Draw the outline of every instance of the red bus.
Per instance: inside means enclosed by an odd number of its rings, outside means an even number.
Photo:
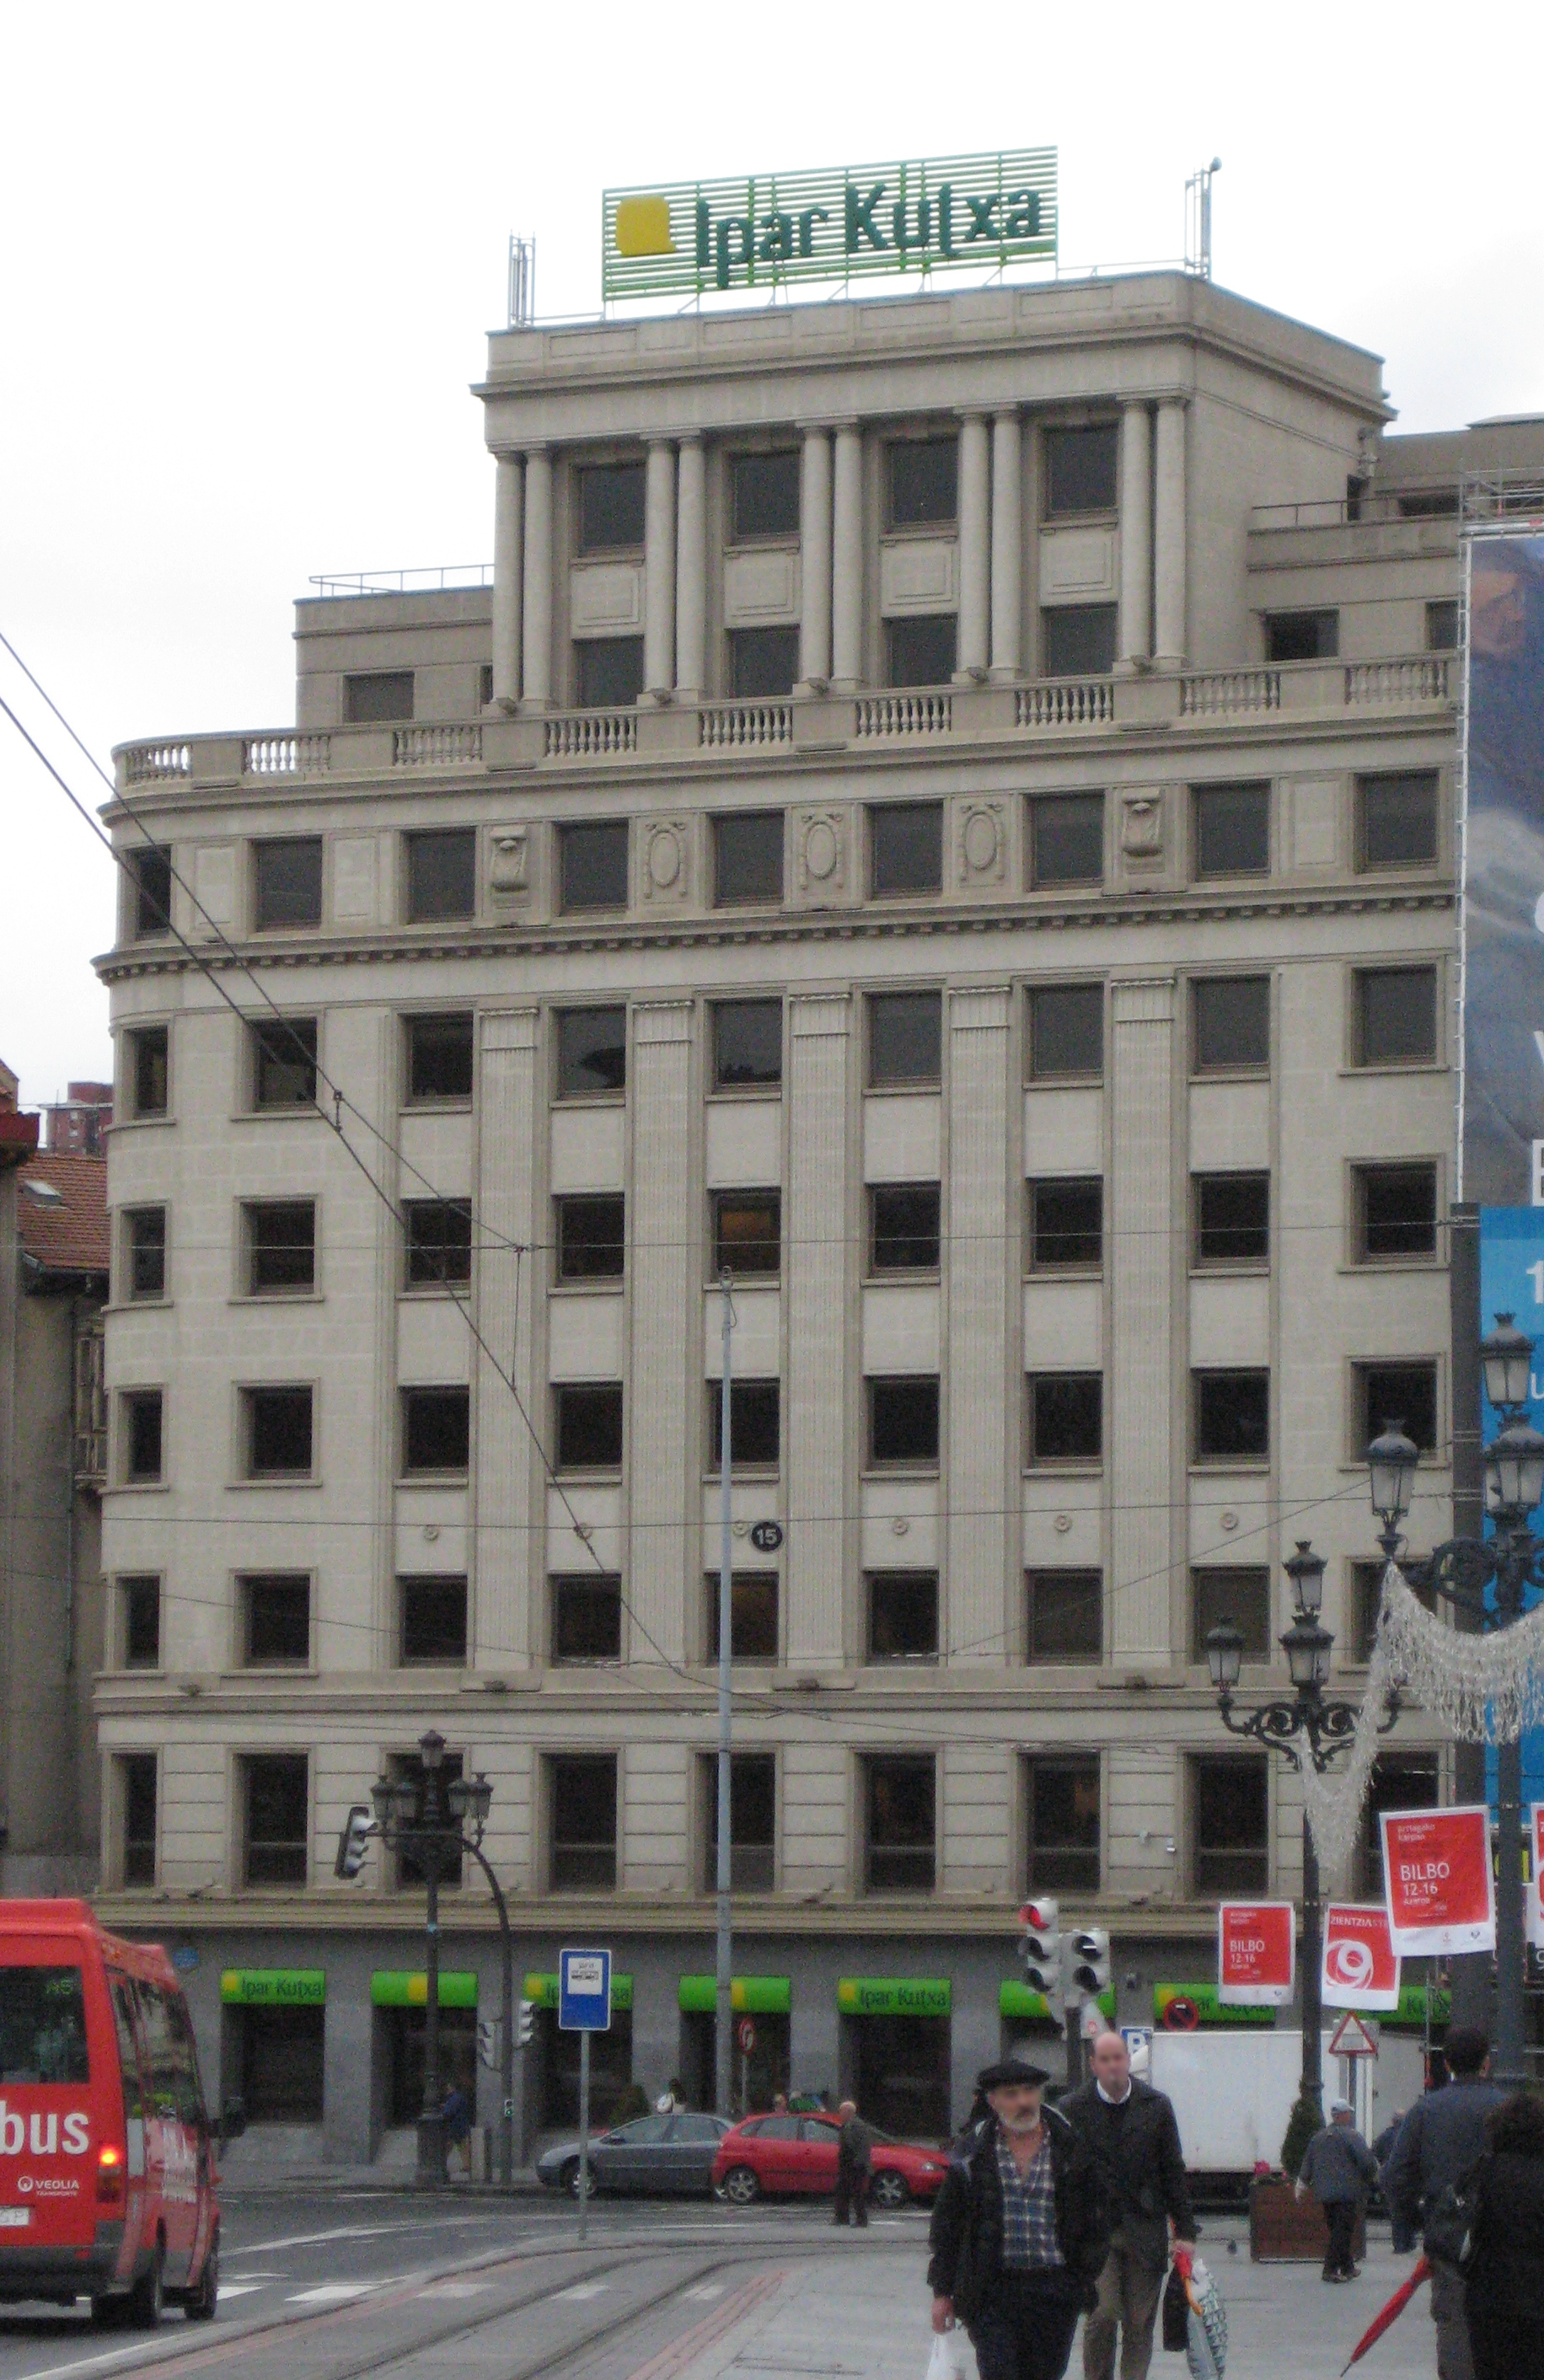
[[[131,1945],[103,1931],[83,1900],[0,1899],[0,2303],[40,2299],[66,2305],[89,2296],[93,2321],[107,2325],[154,2326],[166,2302],[179,2303],[191,2320],[213,2319],[218,2288],[219,2218],[214,2144],[203,2101],[192,2027],[176,1973],[161,1948]]]

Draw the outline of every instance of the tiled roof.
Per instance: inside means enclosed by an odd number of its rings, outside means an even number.
[[[18,1169],[18,1226],[23,1247],[46,1270],[56,1272],[106,1272],[109,1268],[109,1232],[105,1201],[106,1159],[79,1154],[41,1150]],[[29,1181],[48,1184],[63,1196],[63,1206],[45,1205],[24,1194]]]

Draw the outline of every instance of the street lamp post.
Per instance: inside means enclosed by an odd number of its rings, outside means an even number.
[[[1331,1699],[1324,1693],[1334,1639],[1320,1620],[1325,1563],[1305,1538],[1283,1566],[1294,1589],[1295,1608],[1291,1623],[1279,1641],[1286,1658],[1295,1697],[1274,1699],[1239,1715],[1234,1711],[1245,1643],[1239,1629],[1226,1619],[1209,1632],[1206,1640],[1207,1659],[1223,1726],[1231,1732],[1279,1752],[1301,1774],[1306,1760],[1320,1774],[1355,1731],[1356,1705]],[[1306,1810],[1303,1822],[1302,2043],[1301,2095],[1322,2116],[1321,1996],[1322,1900],[1317,1852]],[[1385,1731],[1397,1718],[1397,1697],[1383,1722]]]
[[[1535,1342],[1515,1328],[1512,1314],[1501,1313],[1477,1350],[1488,1399],[1503,1424],[1483,1455],[1492,1533],[1487,1539],[1454,1538],[1437,1548],[1426,1562],[1404,1564],[1412,1585],[1428,1586],[1484,1631],[1503,1630],[1523,1615],[1528,1590],[1544,1591],[1544,1543],[1528,1526],[1529,1516],[1544,1502],[1544,1438],[1526,1422]],[[1521,1740],[1515,1737],[1497,1745],[1497,1981],[1496,2078],[1509,2089],[1526,2081],[1525,2028],[1524,1833]],[[1388,1560],[1397,1560],[1402,1540],[1399,1526],[1408,1512],[1419,1452],[1397,1422],[1389,1422],[1368,1451],[1372,1508],[1383,1524],[1378,1540]]]

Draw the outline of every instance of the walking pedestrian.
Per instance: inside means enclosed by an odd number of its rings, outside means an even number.
[[[1391,2215],[1395,2252],[1409,2252],[1425,2231],[1424,2247],[1431,2265],[1431,2313],[1437,2331],[1438,2380],[1477,2380],[1465,2315],[1465,2281],[1456,2261],[1462,2243],[1452,2239],[1450,2228],[1431,2222],[1446,2188],[1458,2188],[1485,2148],[1485,2120],[1507,2095],[1489,2080],[1489,2050],[1485,2034],[1477,2027],[1459,2025],[1448,2029],[1443,2054],[1452,2079],[1444,2088],[1429,2092],[1408,2111],[1382,2177]]]
[[[1380,2168],[1387,2164],[1403,2122],[1405,2110],[1396,2107],[1389,2121],[1375,2137],[1371,2144],[1373,2155]]]
[[[447,2091],[441,2109],[442,2135],[447,2179],[452,2156],[459,2153],[466,2176],[469,2180],[471,2169],[470,2137],[471,2122],[469,2104],[466,2095],[458,2084],[453,2082]]]
[[[982,2070],[978,2087],[987,2095],[989,2112],[965,2145],[954,2153],[931,2217],[929,2276],[935,2334],[962,2321],[976,2350],[979,2380],[1063,2380],[1080,2312],[1090,2310],[1110,2248],[1110,2199],[1096,2156],[1062,2112],[1043,2105],[1047,2071],[1016,2057]]]
[[[1194,2247],[1195,2228],[1175,2113],[1169,2097],[1131,2076],[1128,2046],[1121,2034],[1112,2031],[1098,2035],[1091,2047],[1092,2077],[1061,2103],[1063,2113],[1096,2155],[1110,2194],[1114,2230],[1082,2340],[1085,2380],[1113,2380],[1118,2332],[1121,2380],[1147,2380],[1173,2226],[1175,2245]]]
[[[1328,2236],[1322,2279],[1331,2284],[1356,2278],[1358,2272],[1354,2252],[1356,2228],[1365,2195],[1379,2182],[1379,2167],[1371,2150],[1355,2125],[1355,2110],[1349,2102],[1336,2098],[1330,2103],[1330,2122],[1309,2141],[1295,2188],[1299,2200],[1312,2194],[1325,2214]]]
[[[1487,2122],[1487,2145],[1475,2174],[1475,2204],[1465,2270],[1466,2320],[1477,2380],[1523,2380],[1544,2373],[1544,2302],[1538,2280],[1544,2269],[1544,2102],[1521,2090],[1492,2112]]]
[[[872,2149],[879,2135],[858,2114],[854,2102],[844,2099],[837,2111],[841,2126],[839,2136],[836,2191],[833,2223],[846,2228],[850,2216],[857,2228],[868,2227],[868,2201],[872,2177]]]

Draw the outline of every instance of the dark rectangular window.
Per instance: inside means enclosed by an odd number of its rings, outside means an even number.
[[[1438,771],[1430,771],[1358,776],[1356,783],[1356,834],[1358,865],[1365,869],[1430,866],[1437,856]]]
[[[1195,1176],[1193,1182],[1194,1262],[1198,1266],[1237,1266],[1267,1263],[1270,1253],[1270,1176],[1265,1173],[1223,1173]]]
[[[165,1295],[166,1209],[160,1207],[131,1210],[124,1217],[128,1264],[128,1295],[130,1300],[158,1300]]]
[[[1270,863],[1270,789],[1269,783],[1226,783],[1197,786],[1192,789],[1195,875],[1201,878],[1269,873]]]
[[[549,1886],[554,1891],[612,1891],[615,1889],[617,1864],[617,1762],[615,1754],[554,1756],[549,1766],[551,1820]]]
[[[159,937],[169,930],[172,885],[172,857],[169,850],[152,845],[135,847],[126,855],[130,892],[131,933],[136,940]]]
[[[124,1478],[130,1484],[156,1483],[162,1478],[164,1448],[164,1392],[155,1389],[126,1391],[121,1403]]]
[[[779,1087],[783,1074],[783,1004],[780,999],[715,1002],[711,1008],[714,1087],[716,1090]]]
[[[800,631],[796,625],[772,625],[735,629],[729,632],[730,687],[735,698],[744,701],[782,698],[788,695],[798,677],[800,652]]]
[[[477,905],[477,835],[474,828],[414,832],[407,835],[407,909],[408,921],[416,923],[474,917]]]
[[[732,542],[739,544],[768,538],[796,538],[800,528],[800,455],[796,448],[770,454],[741,455],[730,458],[731,482]]]
[[[310,1475],[313,1461],[313,1398],[310,1387],[254,1388],[245,1391],[247,1451],[247,1475],[253,1478],[277,1478]]]
[[[776,1762],[773,1755],[742,1753],[730,1755],[730,1882],[735,1892],[769,1892],[775,1885]],[[706,1816],[703,1890],[709,1893],[716,1889],[718,1831],[716,1760],[711,1757],[700,1764]]]
[[[158,1779],[156,1755],[151,1752],[122,1755],[117,1766],[121,1798],[122,1851],[122,1878],[126,1887],[153,1887],[156,1877]]]
[[[322,844],[321,837],[302,837],[256,843],[252,847],[254,926],[258,931],[319,926],[322,905]]]
[[[870,1663],[936,1663],[940,1654],[938,1575],[932,1571],[870,1572],[867,1578],[868,1628],[867,1658]]]
[[[1436,1753],[1384,1754],[1375,1757],[1368,1787],[1368,1805],[1356,1863],[1358,1872],[1354,1886],[1367,1900],[1382,1902],[1385,1897],[1380,1816],[1381,1812],[1434,1808],[1441,1803],[1440,1759]]]
[[[553,1389],[557,1468],[564,1470],[585,1471],[619,1471],[623,1461],[623,1386],[607,1383],[589,1385],[563,1385]]]
[[[873,805],[869,809],[871,891],[875,898],[939,891],[942,880],[942,804],[930,802]]]
[[[623,1091],[626,1078],[626,1012],[623,1007],[577,1009],[560,1012],[557,1018],[557,1098],[573,1099]]]
[[[1100,983],[1038,987],[1028,993],[1029,1073],[1031,1080],[1099,1080],[1102,1074],[1103,1051],[1104,987]]]
[[[419,1812],[425,1806],[427,1777],[421,1759],[416,1753],[392,1755],[387,1771],[397,1782],[409,1782],[414,1788]],[[412,1849],[404,1844],[396,1852],[395,1883],[399,1890],[423,1886],[427,1880],[423,1866]],[[445,1753],[437,1779],[442,1810],[448,1787],[464,1774],[464,1755]],[[441,1884],[459,1888],[463,1879],[461,1857],[456,1852],[441,1870]]]
[[[1399,516],[1403,518],[1429,518],[1455,516],[1460,511],[1460,496],[1456,488],[1443,490],[1415,491],[1399,494],[1396,500]]]
[[[1100,1179],[1039,1180],[1027,1184],[1029,1220],[1029,1255],[1032,1270],[1097,1270],[1102,1262],[1102,1183]]]
[[[775,1469],[780,1458],[780,1385],[776,1380],[730,1379],[732,1448],[732,1470]],[[716,1475],[722,1463],[722,1390],[718,1380],[707,1383],[709,1423],[709,1468]]]
[[[731,1577],[731,1658],[736,1662],[776,1663],[779,1656],[779,1581],[776,1572],[734,1572]],[[716,1664],[720,1656],[720,1579],[715,1572],[705,1576],[706,1659]]]
[[[936,1770],[932,1757],[883,1757],[869,1758],[866,1764],[866,1888],[871,1892],[921,1892],[934,1889],[936,1864]]]
[[[874,1272],[936,1272],[940,1267],[941,1189],[937,1183],[874,1186],[869,1190],[870,1223],[869,1269]]]
[[[345,714],[346,723],[365,724],[410,722],[415,714],[415,674],[410,671],[361,674],[345,677]]]
[[[494,673],[491,663],[479,665],[479,710],[486,711],[493,698]]]
[[[784,823],[783,811],[773,810],[727,815],[712,820],[715,904],[720,906],[780,903],[784,896]]]
[[[1112,423],[1086,428],[1046,430],[1042,438],[1046,519],[1052,520],[1078,515],[1116,509],[1117,464],[1117,429]]]
[[[464,1665],[468,1657],[468,1582],[462,1575],[401,1577],[398,1582],[399,1615],[399,1660],[402,1665]]]
[[[1104,799],[1101,794],[1036,798],[1030,802],[1030,881],[1035,890],[1063,885],[1101,884],[1104,866]]]
[[[413,1289],[469,1283],[471,1269],[471,1208],[468,1200],[431,1199],[407,1201],[404,1205],[407,1285]]]
[[[253,1204],[244,1209],[247,1255],[246,1292],[253,1296],[312,1292],[315,1284],[315,1206],[311,1200]]]
[[[1357,1261],[1363,1262],[1434,1257],[1437,1251],[1437,1169],[1431,1162],[1403,1165],[1367,1165],[1355,1168],[1355,1227]]]
[[[309,1783],[307,1755],[287,1754],[249,1756],[244,1763],[244,1812],[245,1884],[252,1886],[304,1886],[307,1880]]]
[[[1192,1767],[1192,1888],[1198,1898],[1264,1893],[1269,1882],[1268,1795],[1267,1764],[1263,1758],[1225,1756],[1196,1758]]]
[[[461,1387],[420,1387],[402,1390],[402,1468],[405,1475],[426,1472],[465,1474],[469,1464],[469,1390]]]
[[[1345,1658],[1352,1662],[1364,1663],[1370,1661],[1380,1617],[1385,1565],[1381,1559],[1352,1563]],[[1404,1556],[1402,1560],[1402,1574],[1422,1606],[1435,1616],[1440,1609],[1434,1587],[1421,1574],[1418,1557]]]
[[[1269,1455],[1270,1374],[1265,1370],[1227,1369],[1193,1372],[1194,1459],[1198,1463],[1229,1463],[1264,1461]]]
[[[1261,1071],[1269,1068],[1270,1054],[1270,983],[1268,977],[1194,978],[1191,989],[1193,1071],[1198,1074]]]
[[[1271,1661],[1274,1650],[1271,1639],[1271,1588],[1270,1569],[1260,1565],[1238,1567],[1197,1567],[1191,1571],[1191,1616],[1189,1658],[1194,1665],[1204,1666],[1207,1661],[1206,1639],[1211,1630],[1226,1621],[1235,1627],[1244,1638],[1242,1659],[1258,1665]]]
[[[169,1032],[165,1025],[132,1028],[127,1035],[127,1079],[135,1120],[164,1115],[168,1111]]]
[[[1057,677],[1107,674],[1113,668],[1116,652],[1117,608],[1113,603],[1046,607],[1041,613],[1042,665],[1045,677]]]
[[[1431,966],[1357,970],[1356,978],[1356,1062],[1363,1066],[1433,1063],[1437,1054],[1436,1013],[1437,970]]]
[[[1053,1373],[1030,1376],[1027,1384],[1028,1463],[1098,1463],[1102,1459],[1102,1376],[1097,1373]]]
[[[553,1201],[556,1224],[556,1279],[565,1282],[625,1277],[626,1198],[619,1195],[563,1196]]]
[[[1370,1440],[1396,1422],[1422,1453],[1435,1452],[1439,1442],[1436,1361],[1367,1364],[1356,1366],[1356,1408],[1354,1418],[1353,1459],[1360,1462]]]
[[[311,1107],[316,1103],[318,1028],[316,1018],[286,1018],[256,1023],[252,1027],[253,1105],[260,1110]]]
[[[406,1019],[407,1097],[411,1103],[469,1099],[472,1095],[474,1062],[474,1020],[470,1014],[419,1015]]]
[[[587,466],[578,471],[578,551],[584,554],[621,550],[640,550],[644,545],[646,468],[642,461]]]
[[[552,1601],[552,1658],[554,1663],[619,1662],[622,1655],[622,1604],[619,1576],[592,1573],[553,1576],[550,1583]]]
[[[947,686],[952,681],[957,660],[957,622],[954,613],[894,618],[886,623],[886,633],[890,686],[896,687],[928,687]]]
[[[1052,1569],[1027,1572],[1027,1660],[1031,1663],[1100,1663],[1103,1656],[1102,1577],[1099,1570]]]
[[[939,1458],[939,1379],[935,1377],[871,1378],[868,1382],[870,1464],[874,1467],[935,1465]]]
[[[565,914],[626,907],[628,890],[628,826],[625,820],[561,827],[558,833],[560,873],[560,907]]]
[[[869,998],[869,1081],[874,1087],[936,1086],[941,1080],[942,1039],[942,997],[937,991],[872,994]]]
[[[155,1670],[161,1662],[161,1580],[157,1574],[135,1574],[119,1579],[122,1616],[123,1667]]]
[[[1458,604],[1453,599],[1429,601],[1425,607],[1425,638],[1427,650],[1436,652],[1454,650],[1458,644]]]
[[[775,1276],[781,1269],[780,1222],[781,1200],[778,1191],[760,1192],[720,1192],[712,1194],[713,1266],[715,1276],[727,1269],[738,1278],[752,1276]]]
[[[1032,1758],[1026,1763],[1027,1886],[1031,1891],[1098,1892],[1100,1882],[1100,1783],[1098,1755]]]
[[[1338,654],[1338,613],[1333,610],[1311,610],[1268,614],[1265,621],[1266,661],[1272,663],[1299,662],[1333,658]]]
[[[644,640],[639,637],[581,639],[576,644],[577,707],[585,709],[635,706],[643,688]]]
[[[953,523],[957,517],[958,438],[952,436],[945,438],[897,441],[888,446],[888,517],[891,528]]]
[[[250,1667],[305,1666],[310,1658],[310,1584],[308,1576],[279,1573],[243,1574],[237,1582],[241,1628],[241,1659]]]

